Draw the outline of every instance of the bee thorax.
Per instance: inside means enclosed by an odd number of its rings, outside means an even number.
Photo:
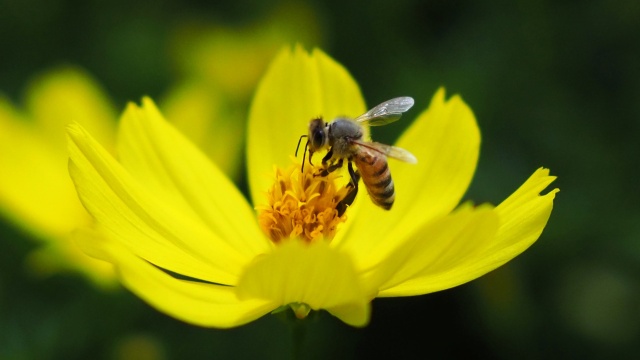
[[[361,139],[363,135],[362,127],[354,121],[347,119],[343,118],[339,118],[329,123],[329,138],[334,140],[344,138]]]
[[[334,158],[345,158],[355,154],[351,140],[361,140],[363,136],[363,132],[360,125],[348,119],[339,118],[333,121],[329,124],[328,131],[329,144],[332,150]]]

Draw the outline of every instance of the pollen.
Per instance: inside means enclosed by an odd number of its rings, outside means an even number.
[[[256,208],[259,212],[258,217],[260,226],[275,244],[285,239],[298,237],[310,242],[322,239],[329,242],[334,236],[339,224],[346,220],[346,205],[344,200],[351,190],[349,186],[340,186],[342,176],[332,172],[326,176],[319,176],[320,168],[306,165],[302,173],[300,163],[291,165],[288,169],[275,168],[275,179],[267,194],[267,204]]]

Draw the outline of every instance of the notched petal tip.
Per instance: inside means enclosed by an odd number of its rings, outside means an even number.
[[[164,122],[166,121],[164,118],[157,105],[153,100],[153,99],[148,96],[144,96],[142,99],[142,103],[141,110],[145,112],[148,116],[153,116],[160,119]]]
[[[445,101],[446,91],[446,87],[442,86],[438,88],[431,101],[431,105],[437,104],[438,103],[443,104]]]
[[[490,250],[492,261],[495,265],[494,268],[510,260],[524,251],[537,240],[546,226],[552,212],[555,195],[560,189],[554,189],[541,196],[541,194],[557,177],[549,175],[549,169],[539,168],[511,195],[494,209],[500,218],[500,224],[494,245]]]
[[[557,188],[553,189],[542,195],[542,193],[552,182],[556,180],[557,176],[551,176],[548,168],[540,167],[511,195],[499,205],[496,208],[499,212],[506,213],[512,208],[522,204],[528,201],[535,200],[541,198],[545,198],[550,201],[554,199],[555,195],[560,190]]]
[[[542,167],[539,167],[529,179],[533,179],[537,178],[541,179],[541,192],[549,185],[558,178],[554,175],[550,175],[550,169]],[[554,189],[549,191],[547,194],[552,193],[556,194],[555,193],[561,191],[557,188]],[[543,183],[545,185],[542,187]]]
[[[155,108],[155,103],[150,96],[146,95],[145,94],[142,98],[142,102],[143,106],[154,106]]]
[[[435,291],[458,285],[481,276],[511,260],[523,252],[538,239],[547,223],[553,207],[553,200],[559,189],[554,189],[541,196],[541,194],[557,177],[549,175],[549,170],[541,167],[531,175],[527,181],[502,203],[495,208],[480,206],[473,211],[483,211],[487,217],[486,235],[482,236],[483,241],[475,240],[463,248],[467,255],[456,257],[461,261],[452,262],[448,270],[432,273],[435,262],[441,262],[445,258],[439,255],[436,260],[426,260],[422,262],[429,264],[430,271],[419,273],[413,278],[381,292],[380,296],[403,296]],[[471,210],[470,205],[465,204],[455,213]],[[479,233],[473,230],[474,236]]]

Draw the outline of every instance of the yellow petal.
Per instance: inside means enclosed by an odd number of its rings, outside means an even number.
[[[340,306],[335,307],[327,309],[327,311],[345,323],[352,326],[357,327],[362,327],[367,326],[370,318],[371,308],[370,301],[365,303],[355,304]]]
[[[245,264],[250,260],[224,242],[196,217],[190,217],[191,213],[169,192],[165,194],[150,191],[145,185],[138,182],[78,125],[72,125],[68,127],[70,160],[69,170],[81,200],[85,207],[95,218],[107,236],[122,243],[127,249],[142,258],[158,266],[187,276],[218,283],[233,284]]]
[[[397,194],[396,212],[401,214],[404,210],[409,212],[402,217],[403,225],[416,224],[451,212],[458,204],[471,182],[478,161],[480,142],[480,132],[473,112],[461,98],[456,95],[445,101],[445,89],[440,89],[434,96],[428,109],[422,113],[418,117],[397,142],[397,146],[408,149],[418,158],[419,164],[414,167],[402,163],[394,174],[400,185]],[[422,209],[421,213],[412,210]]]
[[[553,208],[553,201],[559,189],[553,189],[541,197],[540,193],[550,185],[557,177],[549,175],[549,169],[538,168],[523,185],[504,201],[496,207],[495,211],[500,218],[500,226],[494,248],[490,249],[493,254],[493,261],[504,263],[524,251],[537,240],[546,225]]]
[[[480,135],[472,110],[457,95],[446,101],[444,89],[440,89],[434,96],[428,109],[421,114],[417,118],[397,142],[397,146],[408,150],[417,157],[418,163],[414,165],[389,159],[389,163],[396,190],[396,200],[391,210],[385,211],[373,206],[368,198],[362,206],[354,223],[349,229],[349,235],[343,235],[349,240],[340,245],[345,249],[364,256],[388,252],[393,246],[435,218],[448,214],[456,207],[466,190],[474,173],[479,153]]]
[[[170,198],[180,206],[181,217],[189,217],[203,221],[218,238],[217,242],[227,242],[228,247],[250,259],[258,254],[268,251],[271,244],[259,228],[254,212],[244,197],[230,180],[188,140],[165,121],[151,99],[145,98],[141,108],[130,104],[122,118],[118,141],[118,149],[123,167],[141,183],[154,192]],[[211,251],[211,239],[203,238],[193,238],[188,241],[191,246],[204,252]]]
[[[397,244],[397,248],[384,259],[380,265],[370,270],[373,280],[377,277],[386,278],[379,286],[381,296],[402,296],[417,295],[449,288],[471,280],[480,275],[468,270],[469,265],[482,260],[482,256],[494,240],[498,227],[498,217],[490,206],[482,206],[474,209],[469,206],[465,206],[457,211],[424,226],[411,236],[409,241]]]
[[[429,266],[405,282],[381,292],[379,296],[405,296],[437,291],[461,284],[483,275],[493,270],[514,258],[528,248],[539,237],[549,218],[553,205],[553,201],[557,188],[542,196],[538,195],[556,178],[548,175],[548,169],[538,169],[516,192],[493,210],[493,214],[497,219],[495,236],[488,237],[489,229],[483,234],[479,230],[469,237],[459,261],[447,264],[438,259],[438,264]],[[488,220],[487,224],[492,225]],[[482,240],[489,238],[489,241]]]
[[[369,320],[369,308],[367,295],[363,290],[349,257],[330,248],[326,242],[318,241],[310,244],[293,239],[279,246],[271,253],[259,258],[247,268],[238,283],[238,295],[242,298],[255,298],[273,301],[279,306],[294,303],[304,303],[314,310],[326,309],[353,326],[364,326]]]
[[[356,83],[344,68],[317,48],[310,55],[298,45],[293,51],[286,49],[282,50],[269,67],[258,88],[250,110],[248,130],[248,165],[249,183],[254,204],[264,203],[264,194],[271,184],[273,165],[284,168],[290,164],[290,157],[294,155],[299,137],[307,134],[309,121],[315,117],[321,116],[327,121],[339,116],[356,117],[366,111],[360,91]],[[302,158],[304,138],[298,156]]]
[[[200,326],[226,328],[242,325],[260,317],[276,308],[274,304],[268,301],[256,299],[239,300],[235,293],[235,288],[231,287],[177,279],[171,276],[131,253],[123,247],[114,242],[98,238],[79,239],[79,242],[90,241],[93,248],[98,240],[104,242],[97,247],[101,249],[103,257],[117,266],[122,283],[131,291],[157,309],[183,321]]]

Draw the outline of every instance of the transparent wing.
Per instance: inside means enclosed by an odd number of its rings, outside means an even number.
[[[383,154],[388,157],[408,163],[415,164],[417,163],[417,158],[413,154],[406,150],[401,148],[397,147],[376,142],[366,142],[354,140],[350,140],[354,143],[358,145],[366,148]]]
[[[364,114],[354,119],[356,122],[365,123],[371,126],[378,126],[385,125],[400,119],[401,115],[408,110],[414,105],[414,100],[410,97],[399,97],[384,102],[374,107]]]

